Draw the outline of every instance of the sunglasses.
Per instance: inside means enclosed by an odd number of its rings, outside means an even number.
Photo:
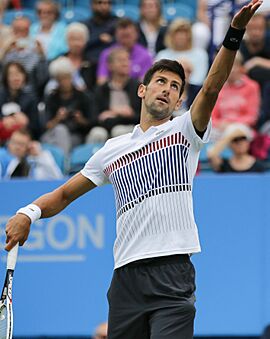
[[[54,14],[55,14],[55,11],[51,10],[44,10],[38,9],[40,10],[37,10],[38,15],[43,14],[51,14],[49,15]]]
[[[236,143],[242,141],[247,140],[247,137],[245,136],[240,136],[235,138],[231,141],[234,143]]]

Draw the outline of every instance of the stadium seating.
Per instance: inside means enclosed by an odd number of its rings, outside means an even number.
[[[168,3],[173,5],[182,4],[187,5],[192,8],[194,14],[194,18],[196,16],[197,6],[197,0],[173,0],[175,1],[167,0],[168,1],[164,0],[163,1],[163,3]]]
[[[82,169],[84,165],[93,154],[103,146],[103,144],[98,144],[94,143],[92,144],[86,144],[80,145],[74,148],[71,154],[69,162],[69,171],[68,169],[69,174],[73,174],[77,172]]]
[[[25,8],[34,9],[36,4],[38,0],[21,0],[22,9],[23,8]]]
[[[122,17],[128,17],[136,21],[139,19],[139,10],[137,6],[129,4],[117,4],[113,5],[113,11],[115,15],[121,18]]]
[[[7,10],[4,12],[3,21],[4,24],[9,25],[12,23],[15,18],[24,16],[29,18],[31,22],[34,22],[36,19],[36,14],[34,9],[26,8],[19,10]]]
[[[211,147],[211,143],[204,145],[204,146],[201,150],[199,157],[200,166],[200,170],[204,172],[207,171],[212,171],[212,168],[208,160],[207,154],[207,150]],[[232,153],[232,152],[229,148],[225,148],[221,154],[221,158],[222,157],[227,159],[231,157]]]
[[[53,156],[55,161],[62,172],[63,173],[65,173],[66,161],[64,153],[61,148],[58,147],[54,145],[45,143],[42,143],[42,147],[45,151],[46,150],[50,151]]]
[[[85,7],[81,7],[75,6],[76,7],[68,8],[63,8],[61,11],[61,19],[67,23],[68,24],[74,22],[76,22],[88,19],[91,15],[91,11],[90,6],[87,10]]]
[[[175,19],[176,18],[184,18],[192,21],[195,17],[195,14],[192,8],[192,7],[189,6],[181,3],[176,3],[174,4],[164,4],[163,9],[163,13],[165,20],[167,20],[169,22]]]

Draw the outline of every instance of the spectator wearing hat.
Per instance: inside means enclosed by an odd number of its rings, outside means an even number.
[[[262,163],[249,153],[250,147],[250,143],[253,138],[253,131],[247,126],[239,123],[235,123],[227,127],[224,133],[222,138],[209,148],[208,153],[208,158],[212,167],[214,171],[221,173],[239,173],[256,172],[260,173],[266,171]],[[232,152],[232,156],[228,159],[222,158],[221,155],[222,151],[228,147]]]

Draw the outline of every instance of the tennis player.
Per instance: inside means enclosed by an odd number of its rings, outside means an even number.
[[[117,235],[114,247],[115,270],[108,293],[109,307],[109,318],[108,339],[191,339],[193,335],[193,328],[195,313],[194,301],[195,281],[194,268],[190,260],[190,255],[200,251],[200,247],[197,228],[194,219],[192,197],[192,183],[197,166],[200,149],[208,139],[211,127],[210,116],[218,95],[230,72],[247,24],[263,1],[253,0],[235,15],[220,50],[215,59],[202,88],[189,111],[181,116],[171,119],[172,113],[180,107],[185,81],[184,68],[176,61],[160,60],[150,68],[138,90],[138,95],[142,100],[140,124],[135,127],[132,133],[108,140],[104,146],[88,161],[82,171],[55,190],[42,196],[29,205],[20,209],[8,222],[6,228],[7,239],[6,250],[10,250],[18,241],[22,246],[27,239],[30,229],[30,224],[40,218],[52,217],[61,211],[74,200],[97,186],[111,182],[114,189],[117,213]]]

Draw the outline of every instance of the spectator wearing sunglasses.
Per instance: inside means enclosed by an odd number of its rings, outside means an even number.
[[[67,52],[67,46],[65,37],[66,33],[66,25],[63,21],[59,20],[60,14],[60,10],[59,5],[55,1],[49,0],[40,0],[37,4],[36,9],[37,11],[38,21],[32,24],[30,30],[30,35],[40,42],[46,57],[49,60],[55,59],[57,57]]]
[[[108,338],[107,335],[108,324],[105,322],[98,325],[98,327],[96,329],[95,333],[93,337],[93,339],[106,339]]]
[[[213,145],[208,151],[208,158],[211,165],[214,171],[221,173],[240,173],[255,172],[259,173],[265,171],[264,165],[262,163],[249,153],[250,148],[250,144],[253,138],[253,131],[247,126],[239,123],[235,123],[227,127],[222,138]],[[222,151],[227,148],[230,148],[232,155],[229,159],[223,158],[221,155]]]

